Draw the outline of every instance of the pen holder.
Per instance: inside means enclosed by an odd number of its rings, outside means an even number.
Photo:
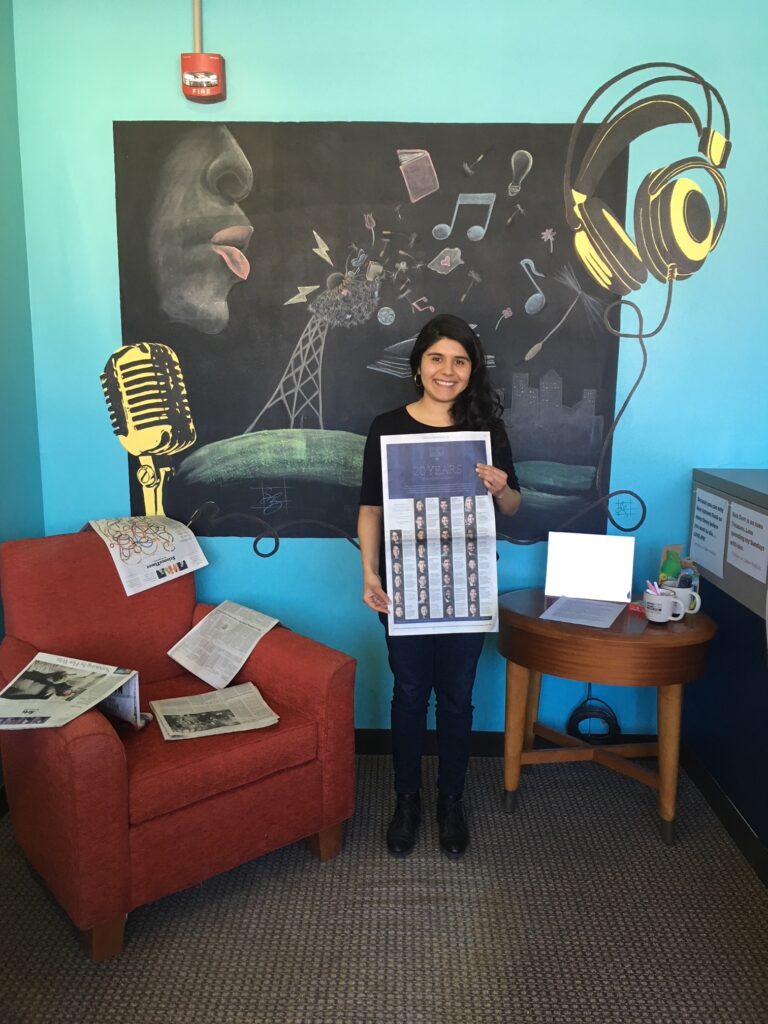
[[[661,623],[681,620],[685,614],[685,607],[682,600],[671,590],[663,588],[659,594],[646,590],[644,594],[644,608],[646,617],[650,622]]]

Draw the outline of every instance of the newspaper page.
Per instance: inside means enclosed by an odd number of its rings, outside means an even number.
[[[208,564],[197,539],[189,528],[181,523],[163,516],[136,516],[120,518],[92,520],[88,523],[106,544],[127,594],[132,595],[161,584],[177,576],[192,572]]]
[[[490,436],[488,431],[460,431],[450,433],[386,436],[381,438],[387,590],[392,599],[387,620],[390,635],[495,631],[498,627],[495,513],[492,499],[476,474],[477,463],[492,463]]]
[[[40,653],[0,692],[0,729],[15,729],[57,727],[66,724],[120,690],[124,693],[113,705],[112,713],[129,719],[138,729],[143,724],[138,715],[138,674],[132,670],[56,655]]]
[[[200,695],[152,701],[150,705],[155,715],[162,734],[166,740],[187,739],[262,728],[278,723],[279,717],[269,707],[253,683],[248,682],[220,691],[214,691]]]
[[[209,613],[168,651],[169,656],[185,668],[212,686],[218,688],[225,687],[234,677],[261,638],[278,623],[277,619],[230,601],[224,601]]]
[[[138,675],[134,672],[128,680],[111,694],[98,703],[99,709],[106,714],[127,722],[139,730],[151,719],[151,715],[140,712]]]

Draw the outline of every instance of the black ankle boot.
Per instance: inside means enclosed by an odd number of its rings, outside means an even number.
[[[437,816],[441,849],[449,856],[455,858],[461,857],[465,852],[469,842],[469,833],[464,814],[461,795],[453,796],[438,794]]]
[[[403,857],[408,855],[415,845],[418,828],[421,820],[421,808],[420,793],[398,793],[394,814],[387,831],[386,840],[389,852],[396,857]]]

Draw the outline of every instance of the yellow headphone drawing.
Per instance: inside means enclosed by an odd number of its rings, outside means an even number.
[[[699,269],[720,239],[727,213],[726,184],[722,172],[731,150],[729,116],[719,91],[690,68],[670,63],[649,63],[629,68],[600,87],[585,105],[572,128],[564,169],[564,196],[566,220],[575,233],[573,242],[580,261],[598,285],[622,297],[641,287],[649,273],[661,283],[687,279]],[[644,177],[634,200],[634,239],[625,231],[620,219],[597,194],[602,176],[615,157],[636,139],[661,125],[690,124],[699,140],[697,153],[651,171]],[[628,76],[661,70],[627,92],[602,120],[573,175],[576,144],[588,113],[603,94]],[[665,93],[632,100],[639,92],[661,83],[690,82],[700,86],[706,103],[705,121],[686,99]],[[705,172],[715,185],[718,206],[714,217],[700,185],[687,174],[697,170]],[[713,99],[722,113],[723,132],[713,126]]]

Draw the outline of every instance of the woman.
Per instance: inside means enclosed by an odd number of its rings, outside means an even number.
[[[374,419],[366,442],[358,524],[363,574],[363,602],[385,622],[390,601],[379,574],[383,569],[383,505],[380,442],[381,436],[472,430],[490,430],[493,465],[478,464],[475,471],[501,513],[510,517],[518,511],[521,497],[506,433],[499,417],[500,404],[488,380],[482,348],[473,330],[462,319],[445,313],[430,320],[420,332],[411,353],[410,364],[419,397],[413,402]],[[482,633],[437,634],[386,637],[394,682],[391,716],[396,807],[385,838],[393,856],[405,856],[413,850],[421,817],[421,758],[426,727],[427,707],[431,691],[435,689],[439,764],[437,814],[441,847],[448,856],[460,857],[470,841],[462,803],[472,724],[472,688],[484,637]]]

